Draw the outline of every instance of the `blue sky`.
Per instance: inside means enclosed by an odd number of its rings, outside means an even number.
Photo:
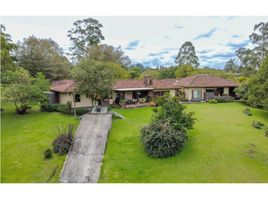
[[[92,17],[100,21],[103,25],[103,34],[105,38],[104,43],[115,46],[120,46],[130,58],[133,63],[141,63],[146,66],[154,67],[162,65],[167,66],[174,64],[174,60],[182,44],[186,41],[191,41],[194,45],[199,58],[201,67],[205,66],[219,68],[223,68],[226,61],[235,57],[235,50],[241,47],[251,48],[252,46],[249,37],[253,30],[254,25],[262,21],[268,21],[268,17],[237,17],[233,16],[225,17],[134,17],[103,17],[97,16]],[[67,31],[71,28],[74,21],[80,19],[86,18],[88,16],[62,17],[1,17],[1,23],[5,25],[12,38],[15,42],[31,35],[43,38],[51,38],[61,45],[66,53],[70,46],[70,42],[67,36]]]

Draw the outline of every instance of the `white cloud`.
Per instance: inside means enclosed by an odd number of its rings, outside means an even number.
[[[252,33],[254,25],[262,21],[268,21],[268,17],[125,17],[93,17],[100,21],[103,25],[103,34],[106,39],[102,42],[115,46],[121,46],[133,62],[149,63],[153,63],[152,59],[159,60],[159,64],[170,64],[174,63],[174,58],[177,54],[181,45],[186,41],[192,41],[200,58],[200,62],[201,66],[223,67],[224,63],[229,59],[225,55],[234,53],[235,49],[229,44],[241,44],[250,38],[247,37]],[[6,26],[8,33],[10,33],[14,41],[20,40],[25,37],[32,35],[39,37],[51,38],[60,44],[66,51],[71,44],[67,36],[67,31],[72,27],[72,23],[76,20],[86,18],[82,16],[80,17],[2,17],[2,23]],[[201,34],[207,33],[212,30],[215,30],[211,36],[196,40],[193,39]],[[131,41],[139,41],[139,43],[135,48],[127,50],[126,49]],[[161,55],[149,56],[152,53],[160,53]],[[167,49],[168,53],[162,54],[161,53]],[[213,55],[220,55],[221,53],[223,56],[213,57]],[[252,46],[248,43],[247,47]]]

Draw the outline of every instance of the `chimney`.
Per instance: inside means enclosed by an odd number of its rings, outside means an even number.
[[[145,87],[151,86],[152,84],[152,77],[150,76],[144,76],[144,83]]]

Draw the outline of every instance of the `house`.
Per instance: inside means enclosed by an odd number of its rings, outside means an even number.
[[[117,81],[113,88],[114,93],[111,99],[110,103],[118,102],[122,99],[127,100],[133,100],[133,102],[137,102],[141,99],[148,99],[163,96],[166,92],[173,96],[183,95],[186,101],[203,101],[212,98],[216,96],[235,96],[234,89],[239,85],[233,81],[213,76],[206,74],[198,74],[180,79],[165,79],[161,80],[153,79],[150,76],[146,76],[142,79],[136,80],[121,80]],[[85,95],[73,94],[74,84],[74,80],[61,80],[53,82],[50,89],[54,94],[55,98],[55,102],[63,104],[68,101],[72,102],[72,105],[78,107],[87,107],[92,106],[92,102]]]
[[[206,100],[212,98],[216,96],[228,96],[235,97],[234,89],[239,86],[236,82],[213,76],[206,74],[199,74],[183,78],[179,80],[179,84],[182,90],[185,94],[185,99],[189,100],[190,101],[195,101]]]
[[[177,96],[181,93],[183,93],[186,100],[191,101],[200,101],[215,97],[216,96],[235,96],[234,89],[239,85],[233,81],[232,81],[217,77],[206,74],[199,74],[179,79],[165,79],[161,80],[151,79],[150,77],[146,77],[142,80],[118,80],[114,87],[114,91],[120,98],[129,99],[135,99],[147,97],[147,96],[152,97],[162,96],[164,93],[168,92],[172,96]]]
[[[177,79],[165,79],[161,80],[153,79],[149,76],[145,76],[143,79],[137,80],[121,80],[117,81],[113,88],[114,92],[116,96],[120,97],[120,99],[137,99],[149,97],[155,97],[162,96],[167,92],[171,94],[171,96],[175,96],[179,88],[180,90],[179,80]]]
[[[81,107],[88,107],[92,106],[92,104],[91,100],[84,95],[76,94],[74,92],[74,80],[60,80],[52,82],[50,89],[50,90],[52,93],[51,97],[52,101],[50,102],[56,103],[65,104],[69,101],[70,102],[72,102],[72,107],[74,107],[74,106],[78,108]]]

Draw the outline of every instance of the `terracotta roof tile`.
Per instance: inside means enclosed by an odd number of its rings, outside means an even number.
[[[198,74],[188,77],[187,77],[180,79],[163,79],[161,80],[153,79],[150,85],[145,85],[145,83],[143,79],[137,80],[118,80],[114,86],[113,88],[114,90],[125,89],[136,89],[140,88],[151,89],[173,89],[183,87],[235,87],[239,85],[233,81],[205,74]],[[58,81],[54,81],[51,86],[50,88],[53,92],[54,91],[65,93],[72,92],[74,88],[74,80],[60,80]]]
[[[198,74],[192,76],[183,78],[179,80],[179,84],[183,87],[235,87],[239,85],[233,81],[217,77],[206,74]]]
[[[60,80],[52,82],[50,89],[50,90],[58,92],[65,93],[72,92],[74,88],[74,80]]]
[[[154,80],[153,83],[153,88],[156,89],[169,89],[180,88],[179,81],[178,79],[163,79],[161,80]]]
[[[121,80],[117,81],[114,87],[112,87],[116,90],[117,89],[136,88],[147,88],[160,89],[164,89],[179,88],[178,81],[177,79],[166,79],[158,80],[156,79],[152,80],[152,84],[150,85],[145,85],[143,79],[139,80]]]
[[[144,81],[145,80],[118,80],[114,86],[113,89],[119,89],[134,88],[145,88],[148,86],[145,86]],[[148,88],[150,88],[149,86]]]

